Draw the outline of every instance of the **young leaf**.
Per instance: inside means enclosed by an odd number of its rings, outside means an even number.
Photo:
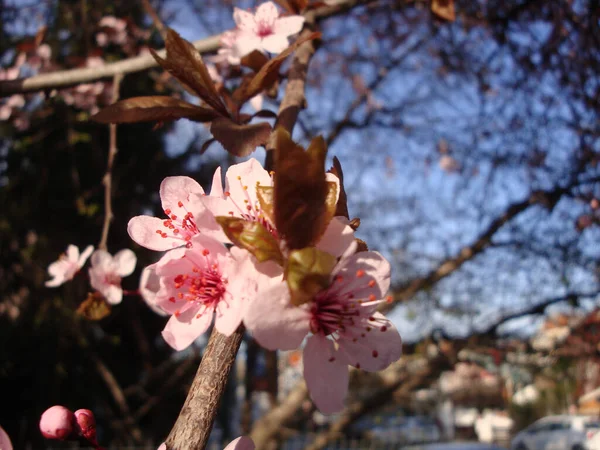
[[[286,241],[289,249],[298,249],[311,246],[322,235],[327,224],[328,213],[326,203],[329,187],[325,177],[324,165],[326,150],[324,141],[319,138],[314,139],[308,151],[297,145],[291,139],[289,133],[281,128],[277,128],[274,133],[274,159],[275,163],[274,184],[274,211],[276,228],[280,234]]]
[[[272,223],[274,223],[274,188],[270,186],[257,186],[256,188],[257,196],[260,206],[262,213],[265,217],[268,220]]]
[[[220,117],[212,122],[210,130],[216,140],[230,153],[236,156],[246,156],[252,153],[257,147],[266,143],[270,135],[271,129],[271,125],[265,122],[254,124],[239,125],[228,119]]]
[[[285,269],[285,275],[290,292],[292,305],[298,306],[312,300],[315,294],[326,288],[330,282],[330,275],[337,262],[335,257],[328,253],[319,250],[313,247],[309,247],[299,250],[295,250],[290,253]]]
[[[239,103],[243,103],[271,86],[278,80],[279,74],[279,70],[285,59],[301,45],[306,42],[321,37],[320,33],[316,32],[306,36],[298,38],[294,43],[274,58],[268,61],[252,79],[249,83],[244,84],[234,92],[233,97]]]
[[[157,53],[151,50],[151,53],[160,66],[169,72],[173,76],[194,92],[203,100],[214,109],[224,116],[230,116],[219,95],[198,51],[194,48],[192,44],[180,37],[178,33],[171,29],[167,31],[166,46],[166,50],[167,54],[166,59],[161,58]]]
[[[255,72],[259,72],[262,67],[269,61],[268,57],[263,53],[257,50],[253,50],[252,52],[246,55],[241,58],[240,64],[251,69]]]
[[[237,246],[245,249],[254,255],[259,262],[273,260],[283,265],[283,257],[280,250],[278,242],[272,234],[260,222],[252,222],[239,218],[234,217],[218,216],[216,219],[229,239]]]
[[[77,310],[78,314],[86,318],[87,320],[96,321],[100,320],[109,315],[111,311],[111,307],[99,292],[88,293],[88,297],[79,306]]]
[[[197,106],[179,99],[165,96],[149,96],[147,97],[137,97],[126,99],[110,105],[91,117],[92,120],[102,123],[129,123],[149,121],[155,121],[162,122],[186,118],[198,122],[209,122],[220,116],[214,110]]]
[[[349,214],[347,206],[347,197],[344,186],[344,178],[342,169],[341,164],[338,158],[334,156],[333,161],[333,165],[328,172],[336,176],[339,180],[339,188],[340,190],[335,212],[334,216],[341,216],[349,218]]]
[[[434,14],[443,19],[450,21],[455,21],[455,9],[454,0],[432,0],[431,9]]]

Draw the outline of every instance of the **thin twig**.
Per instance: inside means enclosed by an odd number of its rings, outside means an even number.
[[[151,4],[149,0],[142,0],[142,4],[146,12],[152,19],[154,25],[160,34],[164,41],[166,40],[167,28]]]
[[[116,124],[109,124],[109,148],[106,172],[103,179],[105,203],[105,214],[101,238],[98,248],[103,250],[107,250],[107,241],[109,229],[113,218],[112,207],[112,171],[114,160],[118,150],[117,147],[117,131]],[[119,73],[114,76],[112,90],[112,103],[118,101],[119,95],[120,85],[123,75]]]

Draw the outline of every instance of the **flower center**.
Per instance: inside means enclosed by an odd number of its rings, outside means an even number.
[[[355,320],[360,314],[357,308],[356,302],[348,301],[349,297],[341,295],[330,287],[329,289],[319,292],[315,297],[311,307],[311,312],[310,329],[313,334],[320,334],[328,336],[339,331],[345,332],[346,328],[355,326]]]
[[[169,218],[163,221],[163,229],[157,229],[155,233],[159,234],[163,238],[172,237],[170,238],[180,239],[184,242],[187,248],[192,248],[191,238],[195,235],[199,233],[193,214],[186,209],[183,202],[179,200],[178,206],[186,211],[186,214],[180,217],[175,214],[174,215],[170,209],[165,209],[164,212]]]
[[[260,21],[257,25],[257,29],[256,34],[261,38],[263,38],[271,35],[275,33],[274,32],[273,27],[269,23],[264,21]]]

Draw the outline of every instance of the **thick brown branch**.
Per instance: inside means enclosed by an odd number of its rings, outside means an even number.
[[[235,361],[236,355],[242,340],[245,329],[241,326],[229,337],[223,335],[214,329],[211,335],[199,367],[180,413],[166,441],[167,449],[172,450],[203,450],[207,444],[216,415],[219,402],[225,389],[229,373]]]

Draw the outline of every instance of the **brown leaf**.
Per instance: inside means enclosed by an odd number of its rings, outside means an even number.
[[[340,191],[338,200],[335,212],[335,216],[341,216],[345,217],[349,219],[349,214],[347,204],[347,197],[344,186],[344,179],[341,164],[338,158],[334,156],[333,161],[333,165],[328,172],[333,174],[339,179]]]
[[[316,294],[329,286],[331,273],[336,264],[337,260],[333,255],[319,250],[313,247],[309,247],[299,250],[295,250],[290,253],[285,269],[285,276],[290,292],[292,305],[299,306],[310,301]]]
[[[268,57],[263,53],[257,50],[253,50],[252,52],[246,55],[241,58],[240,64],[251,69],[255,72],[259,72],[262,67],[269,61]]]
[[[324,232],[329,214],[326,204],[329,187],[325,177],[324,164],[326,153],[325,144],[323,138],[315,138],[307,151],[293,142],[286,130],[279,128],[273,134],[275,167],[274,180],[274,211],[276,227],[279,233],[286,241],[289,249],[293,250],[311,246]]]
[[[287,57],[301,45],[306,42],[320,37],[322,34],[317,32],[298,39],[291,45],[277,56],[267,62],[253,78],[250,82],[241,86],[234,92],[233,96],[236,101],[241,104],[268,88],[278,80],[279,74],[279,69]]]
[[[110,105],[91,117],[92,120],[101,123],[129,123],[149,121],[154,121],[163,122],[185,118],[199,122],[209,122],[220,116],[218,113],[211,109],[197,106],[179,99],[165,96],[150,96],[146,97],[137,97],[126,99]]]
[[[183,39],[178,33],[171,29],[167,31],[166,46],[166,50],[167,54],[166,59],[161,58],[157,53],[151,50],[151,53],[160,66],[169,72],[173,76],[199,96],[203,100],[217,111],[224,116],[229,116],[227,109],[223,103],[205,66],[199,53],[190,42]]]
[[[454,0],[432,0],[431,9],[434,14],[443,19],[450,21],[455,21],[455,9]]]
[[[265,145],[269,137],[272,128],[270,124],[263,122],[255,124],[239,125],[226,118],[218,118],[212,122],[210,130],[216,140],[220,142],[226,151],[236,156],[246,156],[252,153],[258,146]]]
[[[254,255],[259,262],[273,260],[282,265],[283,263],[283,257],[277,239],[261,223],[248,221],[240,218],[234,217],[218,216],[216,219],[229,239],[237,246],[245,249]]]
[[[98,292],[92,292],[94,293],[89,293],[87,299],[80,304],[76,312],[91,321],[98,321],[108,316],[111,312],[111,308],[102,295]]]

